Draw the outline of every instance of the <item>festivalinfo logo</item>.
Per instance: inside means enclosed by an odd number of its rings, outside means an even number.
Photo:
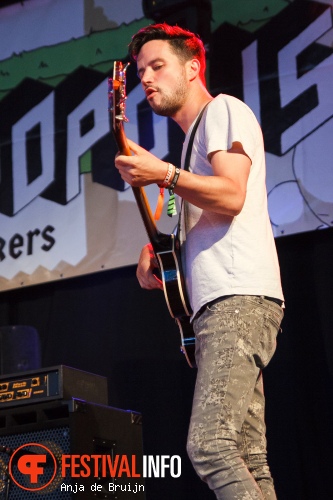
[[[10,457],[8,468],[9,479],[18,487],[26,491],[37,492],[41,490],[48,491],[56,489],[76,493],[87,491],[98,492],[117,492],[129,491],[135,494],[144,491],[143,479],[152,477],[163,478],[169,475],[174,478],[181,477],[181,457],[177,455],[144,455],[139,457],[135,455],[81,454],[62,454],[56,457],[49,447],[38,443],[27,443],[14,450],[8,448],[4,450]],[[118,479],[122,479],[121,485],[116,483]],[[72,480],[68,485],[68,478]],[[92,480],[87,482],[87,478]],[[99,483],[103,480],[103,485]]]

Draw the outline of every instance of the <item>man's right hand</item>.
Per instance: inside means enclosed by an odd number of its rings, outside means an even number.
[[[157,289],[163,289],[163,285],[161,280],[154,274],[154,270],[158,269],[158,264],[154,253],[151,244],[146,244],[143,248],[140,255],[136,275],[138,280],[141,287],[148,290]]]

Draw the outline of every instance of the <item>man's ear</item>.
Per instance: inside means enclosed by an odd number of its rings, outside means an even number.
[[[188,72],[189,78],[190,80],[194,80],[195,78],[200,76],[200,72],[201,66],[200,61],[197,59],[190,59],[192,60],[188,61]]]

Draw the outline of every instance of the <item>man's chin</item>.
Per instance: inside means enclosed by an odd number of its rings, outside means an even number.
[[[159,116],[169,117],[173,117],[176,113],[178,110],[179,109],[164,108],[153,103],[154,102],[149,102],[150,106],[155,114]]]
[[[156,115],[161,116],[170,116],[168,112],[165,110],[157,106],[152,103],[149,102],[151,108]]]

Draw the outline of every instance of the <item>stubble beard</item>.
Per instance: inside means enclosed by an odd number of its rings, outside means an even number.
[[[181,80],[173,91],[166,93],[162,91],[164,90],[157,89],[161,97],[161,100],[159,104],[154,104],[154,102],[149,102],[151,107],[156,114],[160,116],[173,117],[181,108],[185,102],[188,94],[188,90],[185,84],[185,80]]]

